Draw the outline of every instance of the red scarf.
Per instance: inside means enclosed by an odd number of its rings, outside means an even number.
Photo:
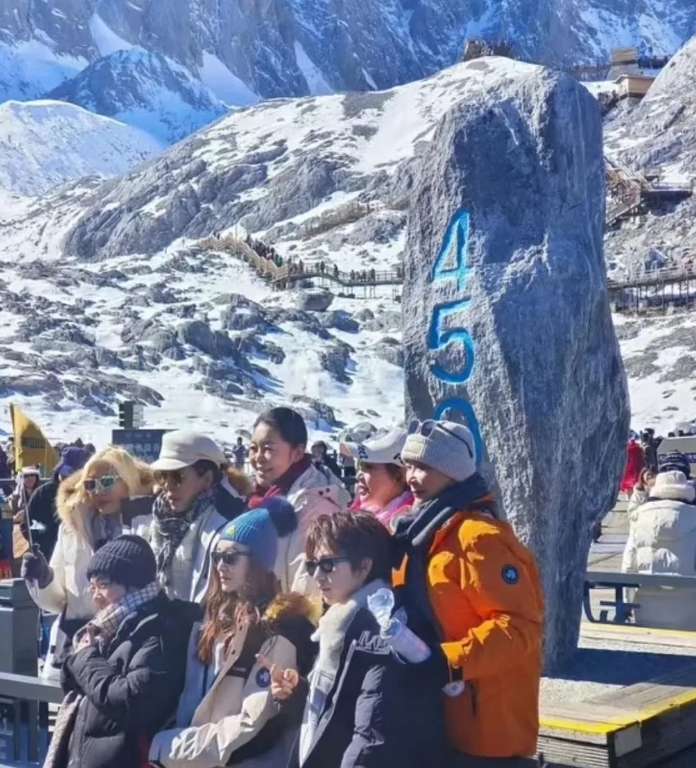
[[[290,466],[288,470],[279,478],[274,485],[266,489],[256,483],[254,493],[249,497],[248,504],[248,509],[254,509],[260,507],[267,499],[278,496],[286,496],[294,484],[312,465],[312,458],[309,454],[305,454],[305,456],[298,462]]]

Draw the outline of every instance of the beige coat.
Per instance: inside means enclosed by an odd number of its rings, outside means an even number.
[[[248,669],[240,669],[239,663],[247,637],[247,627],[236,633],[228,649],[225,661],[208,693],[200,700],[206,677],[212,671],[198,659],[197,646],[201,625],[196,625],[192,631],[187,659],[186,683],[177,714],[177,727],[157,734],[152,742],[149,755],[150,762],[169,768],[214,768],[227,765],[235,751],[251,741],[278,712],[270,692],[270,674],[257,661]],[[257,757],[233,764],[253,768],[285,768],[290,747],[298,735],[298,728],[292,728],[267,751]],[[298,669],[298,655],[296,647],[286,637],[272,632],[259,651],[282,669]],[[287,611],[303,612],[306,619],[311,612],[308,602],[298,595],[286,595],[270,605],[266,616],[280,605]],[[308,623],[307,636],[312,631]]]

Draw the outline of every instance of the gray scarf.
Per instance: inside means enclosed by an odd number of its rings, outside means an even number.
[[[194,501],[190,510],[180,515],[175,514],[166,503],[163,494],[159,495],[153,504],[153,546],[157,561],[157,574],[160,581],[171,567],[176,552],[193,524],[211,507],[215,507],[216,491],[214,487],[200,493]]]

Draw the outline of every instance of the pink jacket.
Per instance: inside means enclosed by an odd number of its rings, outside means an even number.
[[[369,503],[361,504],[360,500],[356,498],[350,508],[352,511],[363,511],[372,513],[385,527],[390,528],[393,520],[408,510],[414,504],[414,497],[410,491],[406,491],[391,501],[387,506],[380,509],[376,506]]]

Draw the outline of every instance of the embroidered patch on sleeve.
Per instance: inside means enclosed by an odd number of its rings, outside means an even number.
[[[515,566],[511,565],[505,565],[502,570],[502,577],[504,582],[509,585],[514,585],[518,583],[520,577],[519,570]]]

